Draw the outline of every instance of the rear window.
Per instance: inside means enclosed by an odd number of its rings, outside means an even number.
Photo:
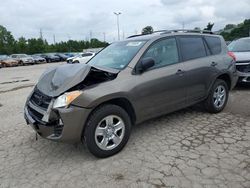
[[[210,51],[212,54],[213,55],[219,54],[221,51],[221,42],[220,38],[216,37],[213,37],[205,36],[205,39],[208,45],[208,47]]]
[[[206,56],[206,52],[205,47],[203,41],[204,40],[200,37],[180,37],[179,39],[181,48],[181,52],[183,60],[184,61],[190,60],[192,59],[204,57]]]

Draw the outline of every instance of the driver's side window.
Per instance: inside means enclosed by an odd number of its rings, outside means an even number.
[[[154,59],[155,63],[155,64],[153,67],[153,68],[160,67],[173,64],[179,62],[179,59],[177,46],[175,38],[169,38],[157,42],[150,47],[147,51],[143,58],[147,58],[150,57]]]

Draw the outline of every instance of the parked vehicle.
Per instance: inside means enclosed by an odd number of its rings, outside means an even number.
[[[227,104],[230,89],[234,87],[238,79],[234,61],[226,46],[224,39],[218,35],[195,33],[191,31],[164,31],[150,35],[133,36],[123,41],[115,42],[104,49],[91,59],[87,64],[63,65],[46,71],[41,77],[26,102],[24,115],[26,120],[38,134],[45,138],[56,141],[72,142],[72,143],[84,141],[91,153],[98,157],[106,157],[116,154],[125,146],[129,138],[132,125],[202,102],[209,113],[216,113],[221,112]]]
[[[26,54],[12,54],[10,57],[18,61],[19,65],[23,65],[34,64],[34,59],[30,56]]]
[[[46,59],[38,55],[32,55],[32,59],[33,58],[35,63],[46,63]]]
[[[60,60],[60,58],[59,57],[52,54],[41,54],[40,56],[44,58],[45,58],[47,63],[55,62],[59,62]]]
[[[83,53],[76,57],[72,59],[72,63],[84,63],[88,62],[91,58],[95,56],[95,53],[91,52],[85,52],[87,53]]]
[[[250,83],[250,37],[245,37],[247,38],[242,38],[234,41],[230,43],[228,47],[232,54],[235,56],[236,64],[237,72],[238,70],[239,79],[238,81],[242,83]]]
[[[74,59],[81,56],[83,53],[78,53],[74,55],[74,56],[67,58],[66,62],[67,60],[67,63],[72,64],[73,60]]]
[[[0,61],[1,67],[9,67],[18,66],[19,62],[18,64],[18,61],[6,55],[0,55]]]
[[[65,55],[61,53],[58,53],[54,55],[57,56],[60,58],[60,61],[66,61],[68,57],[68,56]]]

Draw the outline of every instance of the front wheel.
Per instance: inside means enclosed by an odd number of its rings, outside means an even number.
[[[205,108],[206,108],[208,112],[213,113],[218,113],[222,111],[225,107],[227,103],[229,94],[227,83],[223,80],[219,79],[217,79],[214,84],[210,91],[208,96],[206,100],[204,102]]]
[[[122,149],[126,144],[128,140],[130,135],[131,125],[131,120],[127,112],[122,108],[116,105],[107,104],[99,107],[91,114],[85,128],[84,135],[84,139],[88,148],[91,153],[97,157],[103,158],[111,156],[117,153],[122,150]]]

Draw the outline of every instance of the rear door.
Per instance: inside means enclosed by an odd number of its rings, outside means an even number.
[[[217,64],[207,56],[211,55],[210,54],[209,50],[202,36],[197,35],[192,35],[188,36],[178,36],[178,41],[180,48],[181,53],[181,57],[183,64],[183,69],[186,75],[185,79],[187,94],[187,104],[192,104],[197,102],[203,99],[206,95],[212,75],[214,74],[214,68]]]

